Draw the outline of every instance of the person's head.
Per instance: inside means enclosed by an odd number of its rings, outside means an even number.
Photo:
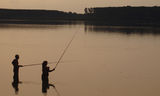
[[[45,66],[47,66],[48,62],[47,61],[43,61],[42,65]]]
[[[19,59],[19,55],[17,53],[15,56],[16,59]]]

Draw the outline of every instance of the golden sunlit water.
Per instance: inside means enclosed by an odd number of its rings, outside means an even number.
[[[82,25],[84,24],[76,25],[36,25],[18,24],[20,25],[12,24],[0,24],[0,65],[1,63],[0,72],[0,91],[1,89],[0,95],[3,96],[69,96],[160,96],[159,88],[160,90],[160,69],[159,71],[160,65],[160,38],[159,29],[144,27],[113,27],[105,26],[101,27]],[[77,33],[70,46],[55,71],[49,74],[49,82],[55,85],[55,88],[51,87],[48,89],[46,94],[42,93],[42,86],[41,77],[42,69],[40,65],[20,68],[19,78],[22,83],[18,85],[19,90],[16,94],[12,86],[13,76],[13,67],[11,63],[14,58],[15,53],[20,55],[19,63],[22,65],[42,63],[45,59],[49,62],[56,62],[59,58],[75,32]],[[55,64],[49,64],[50,68],[54,68]]]

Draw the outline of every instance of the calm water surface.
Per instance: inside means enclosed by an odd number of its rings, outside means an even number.
[[[113,27],[105,26],[101,27],[95,26],[87,26],[83,25],[0,25],[0,65],[1,63],[0,72],[0,95],[3,96],[68,96],[160,96],[160,52],[160,29],[155,28],[141,27]],[[59,58],[65,48],[75,32],[77,32],[76,36],[73,41],[63,58],[62,61],[54,72],[50,73],[49,80],[50,83],[55,85],[56,88],[50,87],[45,95],[42,92],[41,75],[42,71],[41,66],[37,66],[27,67],[20,68],[20,80],[22,83],[18,86],[20,91],[16,94],[12,86],[13,76],[13,67],[11,62],[14,58],[14,54],[19,54],[20,58],[19,62],[21,65],[39,63],[43,62],[43,60],[48,60],[48,62],[56,62]],[[52,68],[56,65],[55,64],[48,65]]]

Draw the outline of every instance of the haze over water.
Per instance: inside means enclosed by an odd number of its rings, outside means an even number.
[[[56,62],[59,58],[65,48],[75,32],[77,32],[76,36],[62,59],[62,63],[59,63],[55,72],[50,73],[49,82],[55,85],[56,89],[49,87],[47,94],[43,94],[42,91],[41,76],[42,70],[41,66],[37,66],[27,67],[20,68],[20,80],[23,84],[19,84],[19,90],[17,96],[44,96],[42,95],[52,96],[110,96],[159,96],[160,94],[159,90],[160,86],[160,77],[159,73],[160,61],[159,59],[160,55],[160,39],[159,28],[141,27],[119,27],[105,26],[101,27],[95,26],[86,26],[82,24],[78,25],[15,25],[9,25],[5,25],[1,25],[0,30],[0,59],[1,57],[0,64],[1,64],[0,71],[1,80],[0,85],[0,95],[5,96],[14,96],[15,94],[14,88],[12,87],[13,75],[13,67],[11,62],[14,58],[14,54],[19,54],[20,58],[19,63],[22,65],[29,64],[42,63],[44,59],[49,61],[47,62]],[[56,65],[55,64],[48,65],[52,68]]]

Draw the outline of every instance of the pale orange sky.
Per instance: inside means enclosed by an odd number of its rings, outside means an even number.
[[[120,6],[125,6],[129,5],[134,6],[160,6],[160,0],[0,0],[0,8],[4,8],[25,9],[42,9],[57,10],[70,12],[69,11],[80,13],[81,13],[85,12],[83,11],[85,7],[99,7]]]

